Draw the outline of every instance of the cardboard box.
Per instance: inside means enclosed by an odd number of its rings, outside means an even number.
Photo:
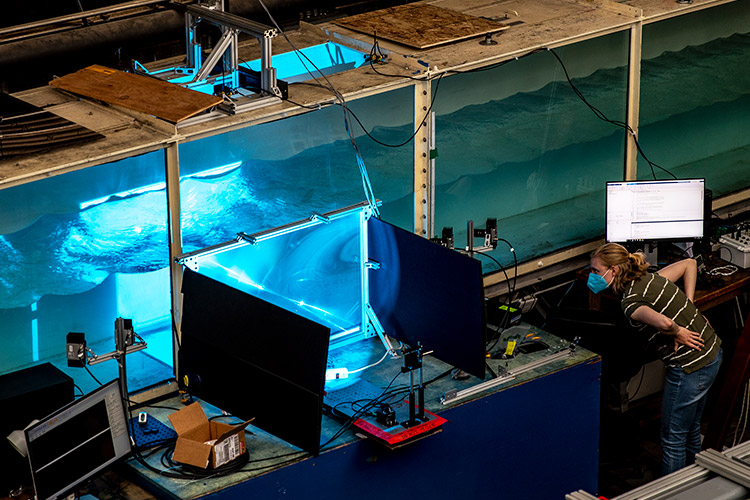
[[[190,405],[168,416],[178,436],[173,455],[175,461],[206,469],[210,466],[216,468],[236,458],[246,452],[245,436],[244,429],[253,419],[237,425],[231,425],[215,421],[209,421],[199,403],[195,402]]]

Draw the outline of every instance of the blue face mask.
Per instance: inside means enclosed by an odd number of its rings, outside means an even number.
[[[599,293],[609,287],[610,283],[608,283],[604,277],[610,270],[609,268],[603,275],[599,275],[592,272],[588,275],[587,285],[590,290],[595,293]]]

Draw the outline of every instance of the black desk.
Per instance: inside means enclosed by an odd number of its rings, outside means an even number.
[[[698,288],[695,293],[694,300],[695,305],[702,311],[706,311],[718,305],[733,299],[745,291],[750,285],[750,269],[746,269],[738,268],[737,272],[729,276],[719,276],[711,278],[712,286],[706,289]],[[711,258],[706,262],[708,269],[729,265],[729,263],[717,258]]]

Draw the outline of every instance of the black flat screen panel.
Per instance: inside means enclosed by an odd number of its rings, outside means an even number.
[[[388,335],[410,345],[421,342],[427,352],[432,350],[436,358],[484,379],[485,361],[485,337],[484,301],[481,262],[444,247],[373,217],[368,221],[368,250],[370,260],[378,262],[381,268],[369,271],[369,293],[370,303]]]
[[[179,365],[180,378],[187,373],[191,378],[190,393],[242,419],[256,418],[252,424],[311,453],[317,454],[319,450],[322,404],[330,332],[329,328],[258,298],[185,268],[182,288],[184,299]]]

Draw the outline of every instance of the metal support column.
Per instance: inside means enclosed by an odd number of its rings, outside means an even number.
[[[176,257],[182,254],[181,215],[180,197],[179,148],[178,143],[174,142],[165,149],[165,170],[168,219],[167,223],[169,240],[169,257],[171,286],[172,322],[173,334],[179,342],[180,338],[180,328],[182,297],[181,293],[182,273],[182,266],[176,262]],[[173,348],[173,365],[177,374],[177,351]],[[175,338],[173,336],[173,347]]]
[[[261,50],[261,88],[270,94],[280,96],[281,94],[277,85],[276,70],[272,65],[272,39],[275,34],[273,36],[267,35],[259,39]]]
[[[225,87],[229,87],[229,89],[234,90],[239,88],[239,72],[237,69],[239,65],[239,31],[230,28],[222,27],[223,32],[231,32],[232,41],[229,46],[224,55],[224,59],[225,67],[231,68],[231,72],[230,77],[231,83],[224,82]]]
[[[192,75],[202,66],[202,48],[200,42],[197,37],[197,28],[200,22],[200,17],[194,17],[190,12],[186,12],[185,15],[186,37],[186,68],[190,70]]]
[[[223,34],[211,52],[193,78],[191,82],[194,82],[206,79],[222,57],[224,57],[226,51],[229,55],[229,59],[225,61],[231,72],[235,73],[237,62],[237,49],[238,31],[233,29],[222,26]],[[234,62],[233,66],[230,65]]]
[[[414,197],[414,234],[427,238],[431,238],[430,229],[432,225],[433,214],[430,208],[432,200],[430,149],[430,134],[431,126],[429,113],[431,98],[431,81],[423,80],[414,84],[414,127],[419,129],[414,137],[414,183],[413,187]]]
[[[628,93],[626,117],[626,122],[635,135],[632,135],[629,131],[626,135],[625,154],[625,180],[632,180],[636,179],[637,173],[637,157],[638,153],[636,143],[638,136],[641,68],[642,46],[642,22],[638,21],[631,26],[630,33],[630,39],[628,73]]]

